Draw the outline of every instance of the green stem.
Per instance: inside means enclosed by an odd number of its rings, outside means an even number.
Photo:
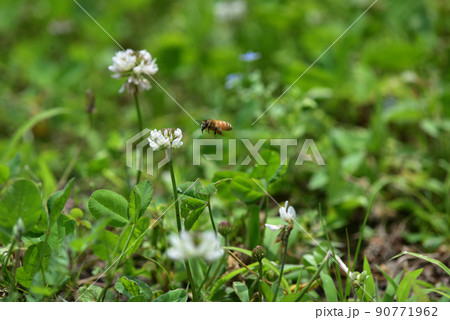
[[[297,279],[297,283],[295,291],[295,293],[297,293],[299,289],[300,285],[301,277],[303,272],[303,268],[302,268],[299,273],[299,275]]]
[[[206,293],[206,287],[204,287],[205,283],[208,278],[209,273],[212,267],[212,264],[210,264],[207,269],[206,274],[205,272],[204,278],[199,288],[200,288],[201,291],[203,289]]]
[[[16,240],[13,237],[13,241],[12,239],[11,244],[6,257],[4,261],[2,263],[2,271],[5,277],[6,278],[10,278],[10,281],[12,285],[13,280],[13,276],[10,275],[7,269],[8,262],[9,263],[12,252],[15,245]]]
[[[193,300],[194,302],[198,301],[198,294],[195,285],[192,275],[192,273],[189,262],[188,260],[185,260],[185,266],[187,273],[189,282],[190,282],[192,290],[193,296]]]
[[[10,294],[13,293],[16,288],[16,272],[19,266],[20,254],[20,249],[21,241],[19,238],[17,249],[17,253],[15,257],[15,264],[12,271],[12,279],[10,289]]]
[[[208,202],[208,207],[210,218],[212,225],[214,231],[217,236],[217,231],[214,220],[212,212],[210,202],[210,198]]]
[[[172,183],[174,199],[176,215],[177,226],[178,234],[180,234],[182,230],[180,209],[178,202],[177,187],[174,170],[173,166],[173,162],[171,154],[171,150],[170,148],[166,149],[166,150],[169,160],[169,165]],[[194,281],[193,280],[192,273],[189,262],[188,260],[185,260],[185,266],[189,282],[190,282],[192,290],[193,296],[193,301],[198,301],[198,294],[196,290]]]
[[[263,278],[263,266],[262,261],[259,261],[259,274],[258,287],[259,291],[258,298],[259,302],[262,302],[262,297],[263,293],[262,289],[261,282]]]
[[[277,282],[276,288],[272,302],[275,302],[277,297],[279,288],[282,280],[285,262],[286,260],[288,246],[288,242],[289,234],[287,234],[284,241],[284,250],[281,267],[279,279]]]
[[[9,261],[12,254],[13,249],[15,244],[15,240],[14,238],[11,242],[11,244],[7,254],[6,258],[3,262],[3,264],[2,269],[6,269],[6,267]]]
[[[265,200],[265,208],[264,223],[264,227],[267,222],[268,213],[269,199],[268,195],[266,195]],[[265,234],[265,229],[266,229],[265,227],[263,228],[262,229],[261,241],[263,241]]]
[[[36,273],[40,268],[43,279],[44,284],[45,286],[45,279],[44,272],[42,267],[42,263],[45,249],[47,245],[49,237],[50,231],[50,229],[48,229],[46,233],[45,240],[44,238],[42,249],[39,254],[39,260],[34,273]]]
[[[135,103],[137,115],[138,116],[138,120],[139,130],[142,131],[143,129],[143,125],[141,112],[140,107],[138,96],[137,90],[134,94]]]
[[[213,273],[213,274],[206,284],[205,287],[205,292],[211,283],[215,278],[218,272],[219,272],[223,265],[226,261],[227,256],[225,252],[224,254],[220,260]],[[228,236],[225,236],[225,246],[228,246]]]
[[[173,191],[175,206],[176,215],[177,227],[178,233],[181,233],[182,229],[181,222],[181,218],[180,211],[178,203],[177,186],[174,171],[173,165],[173,161],[171,157],[171,149],[166,149],[169,159],[169,165],[172,183]]]
[[[297,297],[296,302],[299,302],[308,291],[309,289],[318,277],[319,277],[320,273],[325,265],[328,258],[328,253],[317,270],[314,274],[312,278],[309,282],[307,286],[304,288],[302,290],[299,296]]]
[[[142,132],[143,128],[143,125],[141,111],[138,97],[138,93],[137,88],[136,89],[134,92],[134,97],[136,109],[138,120],[139,132]],[[140,180],[141,175],[141,171],[139,169],[141,166],[142,159],[143,158],[139,159],[139,164],[137,172],[136,184],[138,184]]]

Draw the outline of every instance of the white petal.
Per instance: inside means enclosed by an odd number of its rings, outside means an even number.
[[[173,248],[169,248],[167,252],[169,258],[173,260],[182,260],[186,259],[186,257],[183,252],[177,249]]]
[[[177,128],[174,133],[176,137],[178,137],[182,138],[182,133],[181,129]]]
[[[178,139],[175,139],[172,143],[171,147],[174,148],[178,148],[182,146],[183,144],[183,142],[181,142],[181,138],[176,138]]]
[[[281,226],[278,226],[269,224],[265,224],[266,227],[272,231],[277,231],[281,229]]]
[[[281,207],[279,210],[280,217],[284,222],[288,222],[289,224],[289,218],[286,211],[285,207]]]
[[[287,213],[290,218],[294,220],[295,220],[296,216],[296,211],[291,205],[288,209],[288,212]]]

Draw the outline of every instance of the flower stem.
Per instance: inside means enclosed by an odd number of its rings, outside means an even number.
[[[205,284],[208,278],[210,271],[212,267],[212,265],[211,263],[208,267],[203,279],[203,280],[200,286],[200,290],[202,290],[203,289],[206,293],[206,288]]]
[[[188,260],[185,260],[185,266],[188,277],[188,279],[191,285],[193,297],[193,301],[195,302],[198,301],[198,294],[196,290],[195,284],[193,278],[192,273],[189,262]]]
[[[268,212],[269,201],[269,198],[266,194],[265,200],[264,198],[265,204],[264,203],[265,208],[264,221],[264,226],[267,222]],[[263,241],[265,233],[265,229],[267,228],[263,228],[262,231],[261,237],[261,241]]]
[[[314,274],[306,287],[304,287],[295,301],[298,302],[299,302],[308,291],[318,277],[319,277],[320,273],[325,265],[329,256],[327,254],[324,259],[321,263],[317,270]]]
[[[285,239],[283,239],[284,249],[282,260],[281,268],[279,278],[277,282],[276,288],[272,302],[275,302],[277,298],[278,292],[283,275],[285,262],[286,260],[287,253],[288,247],[288,242],[290,231],[285,235]]]
[[[171,149],[169,148],[170,149],[166,149],[168,155],[169,161],[169,165],[173,190],[173,194],[174,198],[176,215],[177,227],[178,232],[179,234],[182,230],[181,223],[181,218],[179,206],[178,202],[177,187],[174,171],[173,165],[173,161],[171,155]]]
[[[227,256],[225,252],[222,257],[216,267],[211,277],[205,285],[205,292],[211,283],[215,278],[217,274],[220,270],[222,267],[222,266],[226,261]],[[225,246],[228,246],[228,236],[225,236]]]
[[[212,225],[214,231],[217,236],[217,231],[214,220],[212,213],[210,202],[210,198],[208,202],[208,207],[210,218]]]
[[[45,249],[48,244],[49,234],[50,234],[50,230],[49,228],[46,232],[45,238],[44,238],[41,251],[39,253],[39,258],[38,263],[35,269],[35,274],[40,268],[42,276],[44,284],[45,286],[45,276],[43,270],[42,263]]]
[[[304,269],[302,268],[299,273],[299,275],[297,279],[297,281],[296,288],[294,293],[297,293],[300,287],[300,283],[302,274]]]
[[[2,264],[2,270],[5,278],[9,278],[10,276],[10,289],[9,294],[11,294],[13,289],[15,288],[15,274],[14,276],[15,271],[13,271],[13,275],[12,276],[8,273],[7,268],[7,266],[10,260],[16,242],[14,238],[11,242],[11,244],[6,256]]]
[[[263,266],[262,261],[259,261],[259,273],[258,288],[259,292],[258,297],[259,302],[262,302],[262,297],[263,293],[262,289],[261,282],[263,278]]]
[[[141,133],[143,129],[143,125],[141,111],[138,96],[138,94],[137,87],[135,91],[134,89],[134,95],[136,110],[138,118],[139,133],[140,131]],[[140,180],[141,172],[139,169],[141,168],[142,157],[141,159],[140,157],[137,173],[136,184],[138,184]]]
[[[169,165],[172,183],[173,191],[175,206],[177,226],[178,234],[180,234],[182,230],[181,221],[181,217],[180,210],[178,202],[177,187],[174,171],[173,164],[173,162],[171,154],[171,150],[170,148],[166,149],[166,150],[169,160]],[[190,265],[188,260],[185,260],[185,266],[188,278],[189,281],[192,289],[193,297],[193,301],[198,301],[198,296],[193,279],[191,270]]]

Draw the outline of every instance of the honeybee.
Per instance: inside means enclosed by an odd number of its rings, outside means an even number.
[[[228,131],[232,130],[232,125],[229,123],[225,121],[212,119],[206,119],[208,120],[203,120],[201,124],[201,130],[203,134],[203,130],[207,129],[209,134],[210,130],[214,131],[214,136],[217,133],[221,135],[223,134],[223,131]]]

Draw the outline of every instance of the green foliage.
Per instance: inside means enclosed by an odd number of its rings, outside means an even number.
[[[422,273],[423,269],[417,269],[406,274],[398,286],[396,291],[397,301],[400,302],[406,302],[411,290],[411,289],[416,281],[417,277]]]
[[[238,282],[233,282],[233,287],[237,296],[238,296],[241,302],[249,302],[249,294],[247,286],[245,284]]]
[[[51,254],[51,248],[46,243],[41,241],[39,243],[28,248],[23,260],[23,267],[19,267],[17,270],[16,278],[19,283],[25,287],[30,287],[35,274],[39,271],[40,268],[44,269],[44,270],[48,268],[49,259]]]
[[[57,192],[51,195],[47,201],[47,206],[49,217],[49,227],[51,228],[59,217],[69,197],[72,186],[74,181],[73,177],[67,184],[64,189]]]
[[[153,294],[151,288],[146,284],[142,281],[133,277],[128,277],[122,276],[117,280],[115,284],[115,288],[119,293],[128,297],[130,302],[142,302],[151,300]]]
[[[5,165],[0,163],[0,185],[4,184],[8,179],[10,175],[10,171],[9,167]]]
[[[94,254],[97,255],[100,259],[111,262],[116,258],[116,254],[115,250],[114,250],[119,239],[119,236],[112,232],[107,230],[103,230],[97,237],[95,242],[92,247]]]
[[[331,276],[325,272],[321,272],[320,275],[321,280],[322,278],[322,283],[323,287],[326,297],[326,301],[329,302],[337,302],[338,300],[337,295],[337,291],[333,280]]]
[[[436,265],[446,272],[450,277],[450,269],[446,266],[440,261],[426,256],[424,255],[412,252],[408,252],[406,251],[397,255],[390,259],[392,260],[404,255],[411,255],[420,259],[422,259],[426,261]]]
[[[164,294],[153,300],[155,302],[186,302],[187,300],[187,294],[185,290],[181,289],[177,289],[168,292]]]
[[[117,227],[121,227],[125,226],[128,222],[128,201],[120,195],[112,191],[108,190],[98,190],[93,193],[89,199],[89,209],[93,216],[98,219],[103,218],[109,219],[109,225]]]
[[[69,1],[42,2],[19,0],[0,3],[0,30],[2,46],[9,49],[0,53],[0,245],[0,301],[273,301],[283,257],[279,234],[263,227],[266,223],[286,226],[277,212],[287,199],[298,213],[288,242],[287,257],[276,301],[450,301],[447,278],[450,274],[447,252],[450,236],[450,108],[448,52],[449,6],[443,1],[379,1],[341,37],[342,33],[370,5],[364,1],[336,2],[247,0],[243,14],[231,17],[219,12],[218,1],[189,2],[181,6],[172,1],[120,0],[105,11],[106,1],[79,1],[123,47],[149,50],[159,69],[151,89],[136,92],[145,128],[180,128],[183,132],[183,146],[170,153],[177,183],[178,200],[175,204],[167,166],[155,170],[152,176],[143,173],[135,186],[136,169],[126,167],[127,141],[139,131],[133,96],[117,92],[126,79],[110,79],[111,58],[119,48],[78,6]],[[174,208],[180,209],[182,229],[191,232],[213,231],[224,220],[230,223],[230,234],[217,236],[225,252],[223,258],[211,262],[198,259],[171,261],[169,238],[178,232]],[[213,146],[202,145],[201,165],[193,165],[193,140],[211,139],[223,144],[223,160],[209,160],[202,156],[216,152]],[[198,122],[209,117],[230,122],[234,129],[215,136],[199,130]],[[324,167],[311,160],[296,164],[304,140],[312,138],[325,162]],[[368,275],[360,287],[352,287],[353,279],[343,277],[341,266],[324,258],[328,250],[343,259],[350,271]],[[268,251],[260,266],[251,256],[251,250],[258,244]],[[250,50],[260,53],[259,59],[248,63],[239,55]],[[241,138],[255,146],[260,140],[259,156],[250,155]],[[273,139],[291,139],[287,151]],[[430,269],[414,270],[418,258]],[[403,252],[386,261],[407,246],[416,252]],[[155,165],[164,152],[153,152]],[[93,91],[85,104],[85,90]]]
[[[238,176],[233,178],[231,184],[231,190],[234,195],[242,201],[246,203],[252,203],[264,196],[264,192],[261,188],[262,185],[260,181],[251,179],[251,178],[244,176]]]
[[[34,183],[28,180],[18,180],[11,185],[7,190],[0,203],[0,230],[1,240],[6,243],[12,235],[14,226],[20,218],[23,221],[25,232],[30,235],[38,235],[43,233],[47,226],[47,215],[43,208],[41,198],[39,191]]]
[[[135,187],[131,193],[129,203],[128,214],[129,218],[132,223],[136,223],[143,214],[148,207],[152,199],[153,191],[153,187],[150,181],[144,181],[135,186]]]

